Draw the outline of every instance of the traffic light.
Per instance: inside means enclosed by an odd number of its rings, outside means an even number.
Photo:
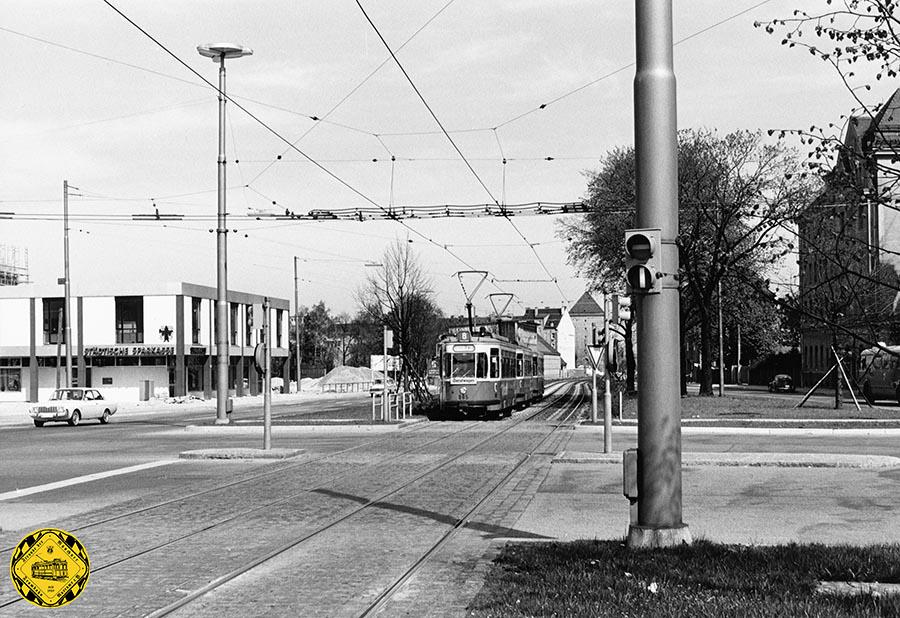
[[[655,294],[660,292],[661,285],[658,280],[662,275],[660,255],[660,229],[634,229],[625,231],[626,265],[626,277],[628,285],[633,293],[646,294]]]

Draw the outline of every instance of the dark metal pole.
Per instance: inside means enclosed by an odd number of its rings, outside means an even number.
[[[229,424],[227,405],[229,398],[229,366],[230,346],[228,336],[227,259],[226,187],[225,119],[225,52],[219,57],[219,113],[218,158],[217,162],[218,182],[217,251],[217,294],[216,309],[217,313],[216,336],[217,360],[217,392],[216,424]]]
[[[263,305],[264,359],[264,379],[263,383],[264,391],[264,450],[271,450],[271,343],[272,339],[271,334],[270,307],[269,297],[265,297]]]
[[[301,391],[300,385],[301,375],[301,351],[300,338],[301,334],[300,324],[299,301],[298,257],[294,255],[294,290],[295,312],[295,318],[294,322],[295,326],[296,372],[297,380],[297,394]]]
[[[66,368],[66,387],[73,387],[72,357],[71,350],[72,343],[71,328],[72,313],[71,315],[71,295],[70,276],[69,253],[69,232],[68,209],[68,182],[64,179],[64,200],[63,204],[64,208],[64,300],[65,307],[64,312],[64,332]],[[83,377],[79,376],[79,381],[80,385],[84,385]]]
[[[638,519],[629,528],[628,547],[659,547],[690,542],[689,531],[682,521],[682,504],[679,360],[679,292],[674,274],[678,269],[678,255],[675,239],[678,232],[678,200],[676,105],[676,86],[672,55],[672,0],[636,0],[636,74],[634,79],[637,221],[638,228],[659,228],[661,232],[660,256],[664,276],[660,279],[661,293],[638,295],[636,307],[640,332],[638,343],[639,372],[638,377]]]

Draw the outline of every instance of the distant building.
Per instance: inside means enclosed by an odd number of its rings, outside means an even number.
[[[214,394],[217,350],[214,326],[215,288],[184,283],[159,286],[140,286],[112,291],[76,289],[71,301],[73,315],[71,322],[74,385],[98,387],[109,399],[137,400],[142,389],[152,388],[151,396],[178,396],[193,394],[209,399]],[[47,397],[56,386],[59,374],[65,386],[65,330],[59,328],[65,304],[59,287],[20,286],[0,288],[0,401],[34,401]],[[259,393],[261,378],[254,364],[254,346],[260,341],[264,296],[229,291],[228,331],[230,344],[229,389],[237,395]],[[288,331],[289,300],[270,297],[270,320],[273,336],[273,375],[289,376]]]
[[[28,283],[29,279],[28,258],[28,249],[6,245],[0,245],[0,286],[13,286]]]
[[[589,291],[585,291],[582,295],[568,311],[574,331],[573,367],[580,367],[589,368],[591,364],[586,346],[596,344],[602,340],[603,334],[604,315],[602,300],[598,301]]]
[[[900,279],[900,185],[900,92],[898,88],[874,116],[855,116],[850,118],[838,161],[826,181],[826,187],[805,216],[798,220],[800,266],[799,289],[801,306],[807,314],[802,317],[800,342],[803,384],[812,385],[834,364],[832,344],[855,353],[862,345],[846,336],[846,331],[856,332],[870,340],[900,343],[900,297],[894,292]],[[818,316],[839,326],[833,330],[812,316]],[[876,279],[887,285],[872,284]],[[820,247],[828,243],[826,251]]]
[[[566,307],[560,308],[527,308],[522,316],[516,319],[536,323],[537,331],[545,357],[545,377],[562,377],[567,368],[574,367],[574,328]],[[544,348],[552,350],[553,354],[549,354]]]

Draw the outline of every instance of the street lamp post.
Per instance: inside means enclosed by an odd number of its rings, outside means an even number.
[[[229,346],[227,322],[228,316],[227,293],[227,247],[226,202],[225,190],[226,186],[225,123],[225,58],[237,58],[252,54],[252,50],[239,45],[218,43],[198,46],[197,50],[203,56],[208,57],[219,64],[219,76],[218,99],[219,103],[218,126],[218,180],[217,193],[218,197],[217,236],[217,288],[216,317],[217,377],[216,381],[217,405],[216,424],[228,424],[228,386]]]

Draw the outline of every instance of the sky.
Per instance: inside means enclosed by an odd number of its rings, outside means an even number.
[[[196,53],[198,44],[233,42],[253,48],[253,55],[227,61],[227,93],[257,119],[229,103],[226,108],[229,288],[294,300],[294,256],[299,257],[301,306],[323,301],[334,313],[357,312],[356,292],[390,245],[408,242],[430,279],[436,302],[447,315],[463,315],[466,300],[455,272],[487,270],[491,278],[473,299],[477,315],[490,314],[489,293],[513,293],[515,313],[527,307],[572,305],[588,286],[568,263],[555,215],[496,217],[363,222],[274,220],[266,215],[334,208],[542,202],[576,202],[585,196],[587,176],[611,148],[633,144],[634,2],[606,0],[360,2],[453,142],[444,135],[356,2],[109,0],[143,32],[101,0],[6,0],[1,27],[3,86],[0,90],[0,212],[14,213],[13,219],[0,219],[0,244],[28,249],[31,281],[51,285],[63,272],[62,181],[70,182],[70,263],[73,294],[85,285],[181,281],[216,286],[215,233],[218,115],[216,91],[188,69],[216,84],[218,65]],[[736,129],[800,128],[836,122],[856,104],[833,70],[805,51],[788,49],[752,23],[789,15],[795,8],[824,7],[824,0],[680,0],[674,7],[675,63],[679,128]],[[131,216],[156,213],[185,215],[182,221],[134,221]],[[866,95],[871,102],[886,98],[897,84],[881,84]]]

